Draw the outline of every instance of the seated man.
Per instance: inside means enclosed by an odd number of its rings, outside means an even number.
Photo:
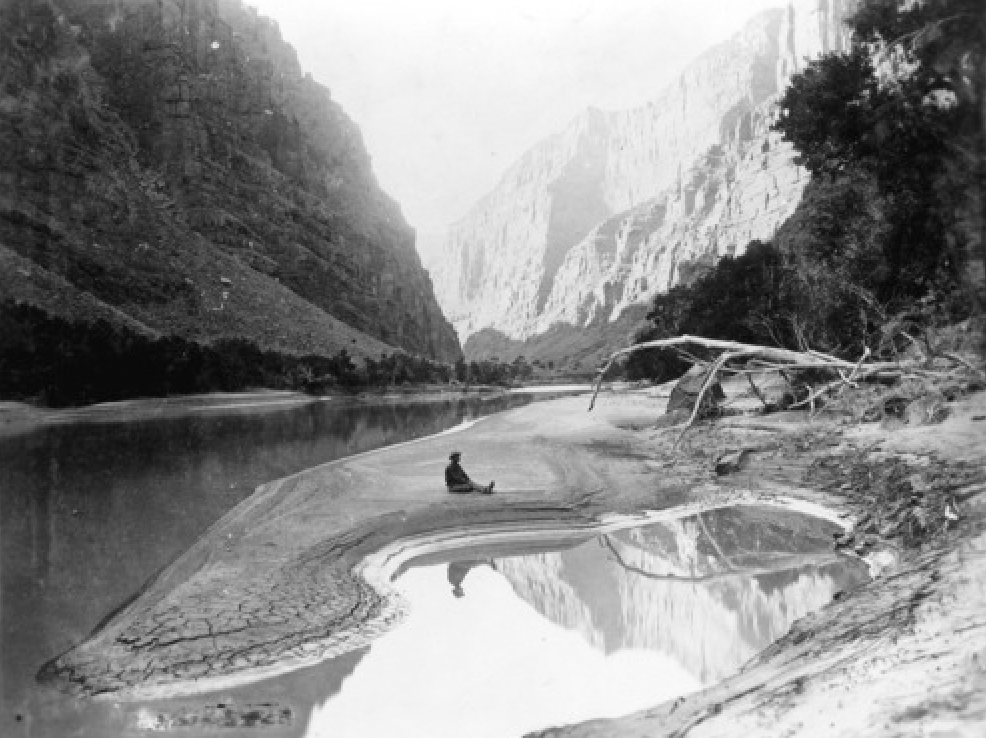
[[[477,492],[485,494],[492,494],[494,485],[493,481],[487,486],[478,485],[471,480],[459,463],[461,456],[461,452],[455,451],[450,454],[450,464],[446,467],[445,474],[445,478],[446,484],[450,493],[459,494]]]

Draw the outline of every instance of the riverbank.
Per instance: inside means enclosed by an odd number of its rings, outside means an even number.
[[[272,408],[316,402],[319,398],[296,392],[271,390],[259,390],[246,392],[187,395],[163,398],[146,398],[100,403],[78,407],[60,408],[50,408],[19,402],[5,401],[0,403],[0,433],[20,432],[41,425],[94,422],[112,422],[120,420],[140,420],[176,416],[196,411],[224,410],[244,407],[259,408],[268,407]]]
[[[760,445],[716,485],[768,483],[761,489],[790,486],[793,495],[824,495],[828,507],[848,513],[858,524],[850,545],[869,560],[875,579],[856,590],[839,594],[827,607],[796,622],[788,634],[749,662],[740,673],[706,690],[615,720],[595,721],[537,732],[537,736],[712,736],[981,735],[986,723],[986,422],[986,396],[981,392],[949,404],[949,418],[939,424],[903,428],[886,422],[844,426],[841,418],[799,427],[761,417],[754,426],[761,442],[751,445],[753,424],[739,417],[692,435],[692,442],[714,447],[710,455],[697,446],[683,451],[714,460],[725,450]],[[925,508],[934,515],[923,532],[906,528]],[[903,485],[902,504],[886,505],[886,491]],[[667,431],[651,438],[653,453],[666,451]]]
[[[815,481],[806,472],[821,459],[878,460],[889,453],[923,473],[983,464],[983,423],[972,419],[986,413],[982,392],[953,403],[952,414],[943,424],[892,431],[871,424],[845,425],[837,418],[806,426],[802,416],[736,417],[691,431],[676,451],[670,448],[679,432],[652,428],[665,402],[652,390],[604,394],[596,411],[588,414],[584,396],[535,405],[484,420],[455,435],[433,437],[343,460],[265,485],[222,520],[88,641],[50,665],[44,676],[81,694],[119,698],[186,694],[257,678],[285,667],[323,659],[366,643],[401,616],[400,604],[381,585],[353,575],[372,555],[405,538],[517,523],[555,527],[591,527],[606,514],[689,507],[700,509],[734,501],[794,497],[850,515],[859,513],[851,488]],[[743,702],[729,697],[729,689],[747,689],[748,672],[665,710],[566,729],[574,734],[601,735],[672,732],[665,725],[731,726],[709,719]],[[952,480],[967,493],[958,527],[925,551],[897,550],[897,572],[913,564],[941,572],[959,551],[954,567],[960,576],[981,582],[978,565],[960,551],[974,541],[983,519],[978,503],[983,483],[971,473]],[[859,641],[861,602],[885,609],[887,596],[909,601],[899,588],[909,577],[885,575],[807,620],[824,618],[856,635],[845,643],[850,652]],[[449,499],[441,483],[441,471],[453,443],[476,479],[497,478],[497,496]],[[829,642],[824,634],[804,636],[799,625],[764,657],[764,669],[784,673],[777,660]],[[808,687],[772,697],[771,711],[795,710]],[[723,453],[747,449],[736,469],[722,475],[714,470]],[[962,643],[983,639],[984,625],[974,609]],[[898,627],[893,619],[874,636],[901,639],[907,618]],[[866,689],[846,690],[846,699],[867,703]],[[982,610],[982,587],[962,599]],[[828,659],[800,659],[825,672]],[[926,596],[912,610],[926,609]],[[940,572],[935,582],[952,582]],[[768,688],[754,691],[768,699]]]

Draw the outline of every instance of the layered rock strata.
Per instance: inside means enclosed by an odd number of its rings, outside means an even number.
[[[282,40],[276,24],[235,0],[63,0],[49,5],[19,0],[4,8],[0,102],[0,256],[20,271],[4,275],[4,293],[59,312],[58,299],[48,286],[63,279],[75,303],[91,317],[129,317],[153,333],[176,333],[200,339],[239,335],[267,346],[296,351],[328,350],[354,344],[365,354],[396,347],[437,359],[454,360],[460,353],[455,333],[442,315],[414,246],[415,235],[395,202],[378,188],[358,129],[324,88],[301,70],[295,51]]]
[[[847,48],[849,38],[842,21],[854,5],[852,1],[796,0],[785,8],[763,12],[731,39],[704,53],[650,104],[624,112],[587,111],[561,133],[540,143],[508,170],[497,187],[450,229],[446,243],[429,266],[441,304],[463,339],[489,328],[510,339],[528,339],[559,323],[580,326],[617,319],[626,309],[693,277],[698,270],[729,254],[741,254],[752,239],[767,239],[795,209],[808,176],[794,162],[793,149],[770,130],[778,94],[807,58]]]

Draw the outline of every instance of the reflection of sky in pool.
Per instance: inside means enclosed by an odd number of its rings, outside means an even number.
[[[507,579],[486,564],[471,569],[463,584],[465,597],[453,597],[445,565],[410,569],[396,583],[412,605],[412,613],[404,624],[375,642],[335,698],[313,711],[308,736],[510,736],[557,723],[624,714],[700,687],[700,683],[670,657],[650,649],[623,649],[607,655],[575,632],[552,623],[516,594]]]

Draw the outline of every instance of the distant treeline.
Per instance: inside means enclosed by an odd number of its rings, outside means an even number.
[[[367,358],[360,368],[345,349],[333,356],[308,355],[299,356],[263,349],[244,339],[224,339],[205,344],[175,336],[152,338],[107,321],[77,322],[54,316],[36,307],[7,299],[0,302],[0,399],[28,401],[51,407],[73,406],[133,398],[264,388],[294,390],[317,394],[336,389],[352,391],[393,385],[449,383],[454,377],[463,382],[502,383],[522,377],[524,366],[486,362],[468,364],[462,360],[454,366],[400,353],[384,354],[377,359]]]
[[[983,297],[969,278],[969,259],[986,253],[986,229],[981,201],[986,174],[986,143],[980,118],[986,66],[986,20],[979,0],[942,0],[936,3],[901,3],[897,0],[866,0],[849,21],[855,45],[851,52],[826,54],[795,76],[780,100],[774,129],[792,143],[812,178],[797,209],[768,243],[752,242],[742,256],[726,258],[690,284],[657,296],[633,340],[637,342],[685,334],[801,349],[809,348],[858,359],[866,347],[876,353],[889,349],[886,336],[898,336],[902,325],[914,336],[930,325],[961,319],[983,308]],[[631,377],[672,378],[686,366],[670,352],[651,351],[634,354],[626,369]]]

